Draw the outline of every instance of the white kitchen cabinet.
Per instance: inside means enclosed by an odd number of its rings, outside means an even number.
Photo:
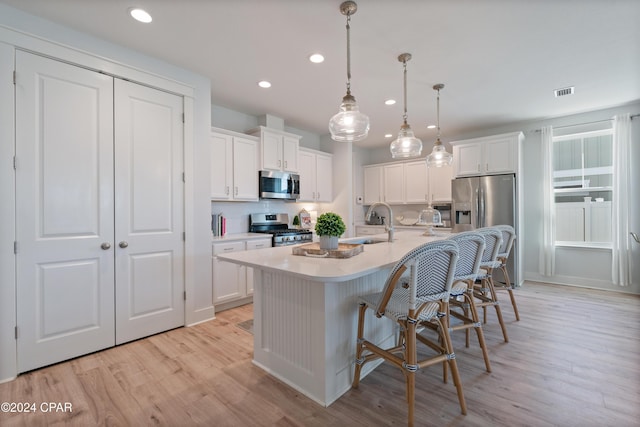
[[[524,137],[521,132],[511,133],[479,138],[451,142],[453,149],[453,162],[454,174],[456,177],[512,173],[518,173],[518,159],[520,146]]]
[[[299,171],[298,162],[298,153],[300,136],[285,132],[260,126],[260,127],[249,132],[252,135],[260,136],[260,166],[262,170],[272,170],[297,173]]]
[[[212,245],[212,265],[213,287],[214,303],[217,312],[218,311],[251,302],[251,297],[253,293],[253,269],[217,259],[217,255],[221,254],[272,247],[272,238],[261,238],[263,239],[239,240],[227,242],[214,242]]]
[[[216,255],[224,253],[229,253],[243,251],[245,250],[245,241],[235,241],[237,242],[219,243],[212,244],[213,250],[212,270],[213,276],[213,285],[214,305],[231,300],[241,298],[246,296],[246,267],[224,261],[219,260]]]
[[[250,240],[246,242],[246,250],[253,250],[271,247],[272,245],[272,239],[270,238],[268,239]],[[249,296],[253,295],[254,287],[254,270],[250,267],[246,267],[246,295]]]
[[[451,181],[453,177],[453,167],[450,165],[446,166],[427,168],[428,176],[429,198],[432,203],[443,202],[451,202],[452,198],[452,194]]]
[[[379,201],[383,201],[392,204],[421,204],[451,201],[452,166],[444,166],[440,168],[427,168],[425,160],[402,162],[363,166],[364,180],[364,204],[369,205]]]
[[[300,149],[298,153],[298,161],[300,180],[300,197],[299,201],[322,202],[333,202],[332,185],[332,168],[333,156],[329,154],[307,149]]]
[[[218,200],[258,201],[258,140],[247,136],[234,135],[230,132],[224,134],[222,130],[214,129],[210,136],[211,176],[211,199]]]
[[[429,196],[428,173],[426,163],[423,159],[419,161],[416,161],[404,163],[404,201],[407,203],[424,203],[429,201]]]
[[[391,164],[385,165],[383,169],[383,200],[389,204],[400,204],[405,202],[405,196],[404,187],[405,183],[404,178],[404,164],[400,163]]]
[[[369,205],[373,203],[383,201],[383,166],[379,165],[375,165],[373,166],[367,166],[363,167],[363,171],[364,179],[363,183],[364,189],[364,204]]]

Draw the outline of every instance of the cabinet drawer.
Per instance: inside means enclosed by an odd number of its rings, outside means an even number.
[[[243,251],[245,250],[245,242],[239,241],[240,242],[218,243],[213,245],[213,256],[220,254],[228,253],[232,252]]]
[[[262,239],[258,240],[251,240],[246,242],[246,249],[249,250],[260,249],[270,247],[272,246],[272,240],[270,239]]]

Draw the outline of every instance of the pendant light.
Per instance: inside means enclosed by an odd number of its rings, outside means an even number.
[[[444,84],[437,84],[432,87],[437,91],[437,138],[432,151],[426,158],[427,167],[440,167],[451,164],[453,159],[453,155],[447,152],[440,139],[440,127],[439,123],[440,107],[440,90],[444,88]]]
[[[420,155],[422,150],[422,143],[420,139],[416,138],[410,126],[407,122],[407,78],[406,63],[413,57],[408,53],[404,53],[398,56],[398,61],[403,62],[404,78],[404,106],[403,123],[398,134],[398,138],[391,143],[390,150],[393,158],[401,158],[416,157]]]
[[[346,27],[347,33],[347,91],[343,99],[337,114],[332,117],[329,123],[329,129],[333,140],[341,142],[350,142],[363,140],[367,137],[369,130],[369,118],[365,114],[361,113],[355,99],[352,95],[350,89],[351,72],[350,63],[350,21],[351,17],[357,10],[357,4],[352,1],[345,1],[340,6],[340,10],[342,14],[347,16],[347,23]]]

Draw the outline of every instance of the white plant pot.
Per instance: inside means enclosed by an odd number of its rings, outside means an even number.
[[[319,240],[320,248],[326,250],[334,250],[338,248],[338,243],[339,237],[337,236],[319,236]]]

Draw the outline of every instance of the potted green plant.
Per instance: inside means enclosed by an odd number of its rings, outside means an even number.
[[[320,244],[321,249],[329,250],[338,249],[338,238],[345,232],[346,227],[342,219],[338,214],[331,212],[327,212],[320,215],[317,219],[315,227],[316,234],[319,236]]]
[[[293,218],[292,224],[294,228],[299,228],[300,224],[299,216],[297,215],[296,214]]]

